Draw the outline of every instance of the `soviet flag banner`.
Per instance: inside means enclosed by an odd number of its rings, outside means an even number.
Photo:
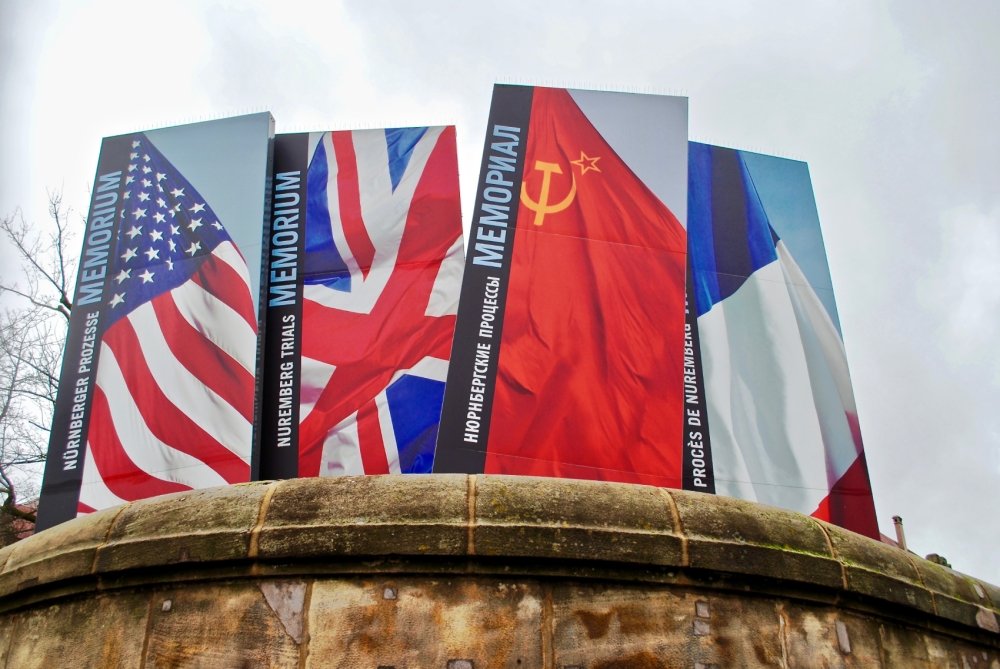
[[[276,140],[268,274],[265,389],[262,421],[261,476],[267,478],[430,472],[463,272],[462,234],[455,129],[451,126],[359,130],[279,135]]]
[[[690,149],[689,219],[690,306],[686,364],[696,371],[685,382],[685,487],[775,505],[821,518],[874,538],[879,536],[859,425],[824,245],[807,166],[801,162],[692,142]]]
[[[261,114],[106,138],[102,145],[85,236],[38,515],[39,530],[85,513],[152,496],[250,480],[257,398],[260,271],[273,118]]]
[[[534,475],[681,486],[682,382],[686,256],[687,100],[676,97],[500,85],[495,87],[467,253],[466,272],[434,466],[435,472],[476,472]]]

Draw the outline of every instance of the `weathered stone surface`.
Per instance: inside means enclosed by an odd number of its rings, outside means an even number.
[[[96,568],[97,573],[108,573],[137,568],[183,563],[210,563],[247,558],[251,532],[257,523],[261,502],[270,484],[258,483],[194,491],[139,501],[125,506],[111,528],[106,541],[98,549]]]
[[[693,625],[697,597],[691,594],[637,586],[615,587],[606,584],[571,583],[551,586],[551,603],[552,663],[545,666],[564,667],[609,667],[620,666],[661,667],[690,666],[688,658],[702,657],[711,652],[710,645],[694,634]]]
[[[0,577],[0,597],[16,590],[92,574],[97,548],[105,542],[111,523],[119,513],[119,509],[110,509],[82,517],[31,537],[31,541],[21,541],[11,546]]]
[[[882,600],[907,606],[929,613],[934,613],[932,594],[924,587],[910,557],[907,553],[896,548],[867,538],[844,529],[830,525],[827,529],[831,539],[835,555],[845,567],[847,587],[850,591]]]
[[[1000,613],[1000,586],[981,581],[977,581],[986,594],[986,601],[981,601],[980,604],[991,608]]]
[[[217,667],[296,668],[307,651],[287,633],[279,614],[272,608],[257,585],[250,580],[239,583],[210,584],[199,588],[181,588],[156,591],[151,596],[150,614],[145,667]]]
[[[781,660],[785,653],[781,639],[782,625],[773,600],[766,598],[713,597],[711,628],[708,638],[715,644],[718,667],[733,667],[746,663],[756,666],[781,666]],[[747,634],[746,630],[754,630],[754,634]]]
[[[0,552],[0,667],[90,666],[157,667],[337,667],[475,669],[616,669],[758,667],[963,667],[1000,669],[1000,589],[799,514],[724,498],[628,485],[504,477],[433,476],[314,479],[243,485],[144,501],[72,521]]]
[[[0,616],[0,666],[5,667],[9,666],[7,663],[15,629],[20,616],[14,615],[8,615],[6,616]]]
[[[266,510],[259,538],[258,557],[271,559],[292,556],[465,555],[467,548],[467,485],[465,476],[398,476],[323,478],[326,483],[320,486],[310,483],[318,479],[302,479],[285,481],[278,484]]]
[[[523,556],[538,559],[550,558],[568,560],[602,560],[673,566],[682,565],[682,541],[674,531],[671,508],[663,490],[645,486],[611,487],[599,482],[577,482],[572,486],[560,485],[558,479],[503,477],[475,477],[473,487],[475,510],[471,551],[482,556]]]
[[[359,667],[434,667],[461,666],[464,660],[472,663],[466,666],[512,669],[543,666],[539,641],[543,606],[537,584],[497,579],[405,579],[318,582],[313,590],[309,618],[312,633],[308,666],[353,669]],[[385,597],[387,588],[394,593],[392,598]]]
[[[882,663],[887,667],[927,667],[934,666],[930,660],[924,635],[911,628],[893,625],[880,624],[879,627]]]
[[[771,507],[725,497],[669,491],[679,511],[683,533],[687,537],[688,565],[695,568],[758,575],[837,588],[842,584],[841,566],[833,559],[826,537],[818,524],[807,517]]]
[[[777,605],[781,619],[784,659],[784,664],[778,663],[774,666],[805,667],[822,667],[852,669],[867,669],[880,666],[878,625],[872,620],[850,615],[833,607],[815,608],[790,602]]]
[[[16,543],[0,548],[0,574],[4,569],[6,564],[11,554],[17,545]]]
[[[141,663],[147,616],[147,596],[124,597],[97,595],[89,598],[69,600],[38,607],[30,611],[12,615],[14,622],[6,666],[21,669],[48,669],[61,666],[90,667],[140,667]]]

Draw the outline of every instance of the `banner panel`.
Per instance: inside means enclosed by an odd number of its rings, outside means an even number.
[[[267,113],[108,138],[103,141],[87,226],[39,510],[38,530],[82,514],[154,495],[250,480],[257,399],[259,293],[263,227],[273,122]]]
[[[496,86],[494,95],[470,242],[455,346],[434,470],[556,476],[682,486],[682,387],[686,255],[687,103],[683,98],[559,89]]]
[[[262,446],[263,478],[430,472],[462,280],[461,218],[455,132],[450,126],[282,135],[277,138],[269,268],[266,392]]]
[[[695,143],[690,147],[688,239],[692,305],[695,312],[699,356],[695,356],[697,392],[704,394],[705,414],[698,430],[711,445],[703,454],[710,464],[701,483],[714,486],[719,493],[808,513],[877,539],[878,531],[856,410],[822,236],[806,163]],[[693,477],[684,483],[687,489],[704,489]]]

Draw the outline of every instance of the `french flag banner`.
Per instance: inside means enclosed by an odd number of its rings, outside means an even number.
[[[160,494],[248,481],[252,478],[259,359],[257,342],[263,221],[273,119],[267,113],[108,138],[103,143],[86,232],[39,511],[39,530],[81,514]]]
[[[775,505],[824,519],[876,539],[878,530],[854,398],[812,189],[806,163],[692,142],[689,154],[689,303],[685,387],[685,487]]]
[[[464,263],[455,132],[451,126],[342,131],[280,135],[276,139],[268,273],[265,388],[262,418],[261,477],[272,478],[430,472],[438,426]]]

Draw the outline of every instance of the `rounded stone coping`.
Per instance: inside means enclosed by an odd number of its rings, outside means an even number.
[[[303,573],[379,571],[378,560],[391,561],[391,570],[447,571],[610,578],[620,580],[662,582],[673,580],[743,589],[752,581],[760,592],[779,592],[903,617],[965,628],[1000,645],[1000,588],[843,529],[797,513],[725,497],[629,484],[525,477],[446,475],[392,475],[302,479],[252,483],[188,492],[139,501],[72,520],[0,550],[0,612],[62,595],[172,580],[194,579],[261,575],[274,570]]]

